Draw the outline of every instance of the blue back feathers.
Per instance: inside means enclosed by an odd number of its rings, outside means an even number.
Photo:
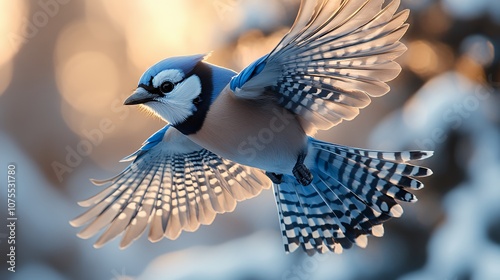
[[[208,63],[204,63],[211,69],[212,93],[212,101],[216,99],[217,97],[227,85],[228,85],[232,78],[236,76],[237,74],[235,71],[225,68]],[[205,78],[200,75],[201,79]]]
[[[143,143],[140,149],[136,151],[132,154],[119,161],[121,162],[125,162],[134,160],[134,161],[138,158],[139,158],[149,150],[161,142],[164,136],[167,131],[171,126],[170,124],[165,126],[161,129],[156,132],[145,141]]]
[[[142,147],[139,149],[144,151],[147,150],[148,150],[155,146],[160,142],[161,142],[164,136],[167,131],[171,126],[172,125],[166,125],[161,129],[156,132],[152,135],[144,142]]]
[[[231,80],[230,84],[230,88],[233,92],[237,89],[235,88],[240,88],[249,80],[260,73],[264,68],[266,64],[266,59],[268,58],[269,54],[267,54],[255,61],[247,67],[235,77]]]

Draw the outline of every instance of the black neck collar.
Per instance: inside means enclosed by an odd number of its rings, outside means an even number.
[[[186,77],[195,74],[198,76],[201,82],[201,92],[200,96],[193,101],[194,104],[197,109],[195,113],[189,117],[184,121],[178,124],[173,125],[175,128],[185,135],[194,134],[200,130],[203,125],[206,116],[211,104],[213,91],[212,76],[213,75],[212,70],[208,65],[200,61],[195,68]]]

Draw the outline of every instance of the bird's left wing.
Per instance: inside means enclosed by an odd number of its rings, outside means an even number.
[[[221,157],[197,145],[168,124],[148,139],[139,150],[122,160],[132,162],[127,168],[115,177],[105,180],[92,182],[98,185],[110,183],[108,187],[99,194],[79,203],[82,206],[92,208],[70,222],[73,226],[78,227],[88,224],[78,235],[82,238],[89,238],[105,227],[108,227],[93,246],[98,247],[125,231],[120,247],[124,248],[141,235],[150,223],[149,239],[154,242],[163,238],[176,239],[182,230],[195,231],[202,224],[211,224],[216,214],[233,211],[237,202],[258,195],[262,189],[270,188],[270,182],[261,171],[237,164]]]
[[[402,69],[394,60],[407,49],[399,40],[409,27],[405,22],[409,14],[408,9],[396,14],[401,0],[395,0],[384,6],[384,0],[302,0],[299,12],[294,24],[289,32],[271,53],[262,57],[243,70],[240,74],[232,79],[230,87],[238,98],[259,99],[264,93],[273,96],[278,104],[298,115],[304,128],[308,131],[319,129],[327,129],[339,123],[344,119],[350,120],[359,114],[359,109],[368,105],[372,97],[382,96],[390,90],[386,82],[395,78]]]

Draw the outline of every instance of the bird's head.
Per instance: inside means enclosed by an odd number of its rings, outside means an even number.
[[[199,119],[204,117],[210,106],[213,101],[229,82],[236,72],[202,61],[207,55],[193,55],[168,58],[157,63],[148,69],[141,77],[137,87],[131,96],[126,99],[124,105],[131,105],[140,104],[171,124],[175,126],[194,118]]]

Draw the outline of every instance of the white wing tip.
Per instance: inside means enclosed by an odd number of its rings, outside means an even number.
[[[82,239],[88,239],[93,235],[86,234],[86,233],[82,231],[78,233],[77,232],[77,237],[81,238]]]
[[[73,220],[70,220],[69,223],[72,227],[79,227],[80,226],[78,222],[77,224],[77,221]]]
[[[90,178],[91,179],[89,179],[91,183],[97,186],[100,186],[105,184],[110,181],[108,180],[110,179],[106,179],[102,180]]]
[[[376,237],[382,237],[384,234],[384,228],[382,224],[378,224],[380,225],[373,226],[372,229],[372,235]]]
[[[368,240],[367,236],[363,234],[363,235],[358,236],[355,240],[355,244],[361,248],[366,248],[367,246]]]
[[[398,204],[396,204],[390,209],[390,213],[392,217],[398,218],[402,216],[404,212],[403,208]]]

